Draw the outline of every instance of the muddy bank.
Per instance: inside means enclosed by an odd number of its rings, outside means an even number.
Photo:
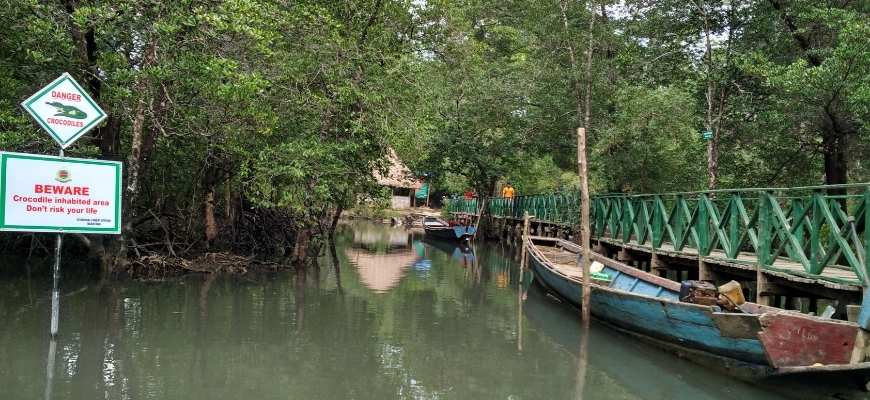
[[[182,221],[154,214],[133,224],[136,230],[125,235],[96,235],[64,234],[62,253],[62,267],[71,263],[78,272],[106,279],[158,280],[190,274],[245,274],[251,271],[275,271],[309,264],[321,254],[328,239],[330,227],[326,218],[320,218],[314,222],[301,220],[288,213],[262,209],[241,212],[233,223],[222,225],[217,235],[197,235],[197,230],[176,229]],[[53,263],[57,240],[55,234],[33,233],[6,233],[0,236],[0,274],[12,276],[26,274],[25,265],[33,266],[37,272],[42,271],[45,264]]]
[[[144,281],[159,280],[177,277],[189,274],[213,274],[242,275],[252,272],[275,272],[293,268],[301,264],[288,261],[269,261],[227,253],[206,253],[194,259],[188,259],[163,255],[149,255],[133,261],[117,273],[117,277]]]

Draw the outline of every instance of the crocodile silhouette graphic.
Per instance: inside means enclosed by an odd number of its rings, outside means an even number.
[[[74,106],[69,105],[65,105],[59,102],[46,102],[46,104],[56,108],[58,113],[53,116],[59,116],[76,119],[83,119],[87,118],[87,114],[83,111]]]

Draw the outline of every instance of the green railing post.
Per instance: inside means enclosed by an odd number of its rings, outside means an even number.
[[[729,201],[729,217],[728,226],[729,247],[727,255],[730,258],[735,259],[740,252],[740,247],[741,245],[739,235],[739,215],[740,211],[737,202],[743,202],[739,194],[735,194]]]
[[[861,216],[863,220],[863,251],[864,249],[863,263],[862,267],[865,272],[865,277],[870,277],[870,187],[865,189],[863,196],[863,215]],[[865,286],[870,286],[866,281]]]
[[[608,214],[609,236],[612,239],[618,239],[619,223],[619,215],[621,212],[621,198],[612,197],[608,199]]]
[[[864,246],[863,268],[865,272],[864,277],[870,277],[870,251],[870,186],[863,192],[863,215],[859,216],[863,218],[863,248]],[[862,328],[866,330],[870,329],[870,284],[864,281],[864,287],[861,310],[859,314],[857,322]]]
[[[681,194],[676,196],[674,206],[671,213],[671,223],[675,239],[673,246],[675,251],[682,251],[685,245],[684,232],[684,225],[683,221],[684,217],[683,209],[686,205],[683,195]]]
[[[663,223],[664,217],[662,214],[663,205],[662,204],[661,196],[655,195],[653,198],[653,206],[652,225],[651,229],[652,233],[651,244],[652,248],[658,250],[660,248],[664,238],[664,232]]]
[[[633,219],[632,206],[629,198],[623,198],[622,201],[621,225],[622,237],[621,239],[623,243],[629,243],[630,241],[632,230],[632,221]]]
[[[810,269],[814,271],[821,270],[822,267],[819,265],[823,256],[821,241],[821,228],[823,220],[823,213],[822,209],[824,201],[822,195],[819,191],[815,191],[812,196],[810,207],[812,208],[812,219],[810,229]]]
[[[770,194],[765,191],[759,193],[758,206],[758,222],[757,226],[758,234],[758,250],[756,256],[761,269],[765,269],[770,266],[770,257],[772,241],[771,226],[771,218],[772,220],[770,201]]]
[[[791,200],[792,231],[796,241],[801,249],[805,248],[806,241],[806,237],[804,224],[805,216],[805,209],[802,198],[796,198]]]
[[[695,229],[698,238],[697,249],[700,256],[708,256],[709,254],[710,234],[709,229],[709,215],[707,206],[709,200],[706,194],[700,194],[697,200],[696,209]]]

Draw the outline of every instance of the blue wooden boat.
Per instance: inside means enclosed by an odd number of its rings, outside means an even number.
[[[433,217],[428,217],[424,219],[423,225],[425,233],[427,237],[437,238],[446,240],[459,241],[468,240],[473,237],[477,229],[475,225],[452,225],[440,219]]]
[[[740,377],[753,378],[795,374],[833,374],[851,377],[851,381],[865,388],[870,377],[870,360],[867,356],[867,334],[854,323],[810,316],[797,312],[746,302],[735,312],[727,312],[718,307],[680,301],[680,284],[602,256],[592,252],[592,261],[600,264],[596,266],[609,280],[595,280],[591,287],[591,314],[598,320],[686,357],[708,364],[713,363]],[[581,249],[578,245],[561,239],[534,237],[526,239],[525,245],[536,280],[551,292],[571,304],[582,308],[582,273],[579,266]]]

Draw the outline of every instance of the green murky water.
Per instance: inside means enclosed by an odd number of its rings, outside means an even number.
[[[520,311],[517,300],[515,252],[500,244],[477,244],[474,254],[452,245],[424,241],[421,234],[379,225],[359,224],[342,228],[334,254],[327,252],[317,267],[301,273],[284,272],[271,275],[210,279],[199,275],[164,283],[109,283],[64,278],[60,331],[52,366],[49,337],[49,276],[2,278],[0,289],[0,399],[394,399],[781,399],[774,391],[721,376],[594,324],[586,337],[588,351],[580,352],[581,328],[576,311],[550,298],[534,285]]]

